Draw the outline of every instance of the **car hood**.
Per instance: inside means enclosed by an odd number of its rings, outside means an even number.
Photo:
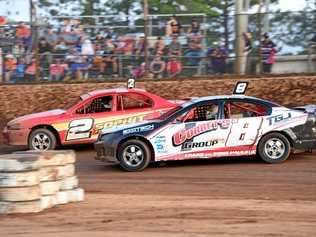
[[[143,126],[153,125],[153,126],[162,121],[158,120],[146,120],[148,121],[144,121],[131,124],[125,125],[119,125],[113,128],[105,129],[102,130],[100,134],[102,135],[107,134],[119,132],[124,131],[129,129],[138,128],[145,127]]]
[[[35,119],[45,119],[45,120],[55,116],[60,115],[66,112],[64,111],[66,110],[58,109],[54,109],[56,110],[51,110],[43,112],[30,114],[18,117],[12,120],[8,123],[9,126],[13,124],[20,123]]]

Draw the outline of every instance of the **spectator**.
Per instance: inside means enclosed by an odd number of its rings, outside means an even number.
[[[17,62],[13,55],[12,54],[8,54],[7,56],[6,54],[4,66],[5,76],[5,82],[10,82],[10,81],[12,78],[13,74],[15,71],[17,66]]]
[[[188,58],[189,64],[193,66],[195,66],[199,65],[200,62],[203,55],[203,51],[202,38],[199,36],[191,36],[189,40],[188,51],[186,55]]]
[[[81,75],[81,74],[77,72],[79,71],[82,63],[82,57],[78,54],[80,53],[76,50],[77,49],[73,47],[71,48],[70,48],[67,55],[66,56],[66,62],[67,62],[69,66],[69,70],[71,75],[71,78],[80,79]]]
[[[130,56],[133,55],[134,49],[134,40],[129,37],[120,37],[116,43],[116,53],[122,54]]]
[[[145,39],[142,35],[142,37],[140,37],[136,44],[135,51],[136,56],[144,56],[145,44]]]
[[[65,41],[66,45],[70,45],[71,46],[76,45],[76,43],[80,40],[80,36],[77,31],[72,30],[69,32],[67,31],[63,31],[61,34],[61,39]]]
[[[166,36],[167,36],[171,37],[169,36],[178,35],[176,36],[180,35],[181,31],[181,25],[179,21],[178,21],[176,16],[174,14],[169,20],[166,25]]]
[[[154,50],[154,54],[157,55],[163,55],[164,53],[165,47],[165,43],[162,37],[158,37],[156,42],[155,43]]]
[[[34,59],[32,59],[31,64],[26,67],[25,74],[25,79],[28,81],[34,81],[36,76],[36,60]]]
[[[71,23],[69,19],[64,19],[62,28],[61,29],[62,32],[66,33],[70,33],[72,30],[73,29]]]
[[[56,59],[53,64],[50,65],[50,81],[59,81],[63,80],[64,76],[65,76],[68,69],[68,65],[63,63],[62,63],[60,59]]]
[[[169,77],[174,77],[181,73],[182,69],[182,65],[180,61],[179,60],[178,61],[176,56],[172,56],[168,62],[167,65],[167,72]]]
[[[125,41],[125,45],[123,49],[123,51],[124,55],[128,55],[129,56],[133,55],[134,51],[134,40],[131,38],[126,38]]]
[[[161,55],[158,54],[151,63],[150,66],[150,72],[154,75],[154,79],[155,78],[161,79],[166,68],[166,63],[161,59]]]
[[[111,27],[107,28],[107,29],[103,36],[105,39],[109,39],[115,41],[118,39],[118,34],[115,33],[112,27]]]
[[[210,60],[211,67],[213,72],[217,74],[221,74],[226,73],[226,60],[228,56],[228,52],[224,45],[223,44],[219,44],[221,45],[218,45],[214,48],[209,49],[207,54]]]
[[[24,59],[22,58],[21,57],[18,61],[18,63],[16,69],[15,76],[17,80],[17,81],[21,81],[24,80],[26,67],[27,66]]]
[[[101,46],[102,45],[97,44],[95,47],[95,56],[93,60],[93,66],[97,71],[98,77],[101,78],[102,78],[102,75],[104,75],[106,66],[105,60],[104,51]]]
[[[251,72],[251,67],[252,61],[249,55],[251,54],[253,48],[252,43],[252,34],[248,32],[244,32],[243,34],[244,44],[244,51],[243,49],[244,56],[242,59],[242,65],[243,67],[242,72],[248,74],[252,73]]]
[[[39,41],[38,47],[38,51],[40,55],[41,65],[51,64],[52,60],[52,48],[46,40],[45,38],[40,38]]]
[[[55,48],[55,47],[57,44],[59,40],[59,36],[56,34],[56,30],[53,30],[52,27],[49,26],[47,29],[47,31],[45,35],[43,36],[48,43],[51,47],[51,48]]]
[[[269,37],[270,36],[266,33],[264,33],[263,38],[261,44],[261,50],[260,48],[261,53],[261,57],[263,68],[263,73],[271,73],[273,64],[275,63],[275,58],[276,50],[275,46],[276,46]]]
[[[92,43],[87,37],[83,37],[82,40],[81,51],[81,55],[86,56],[87,56],[90,61],[92,61],[92,59],[95,53],[94,51],[94,47]]]
[[[23,42],[19,41],[21,42],[17,42],[13,47],[12,50],[12,54],[17,58],[23,57],[25,53],[26,53],[25,48],[23,44]]]
[[[132,70],[132,74],[133,78],[138,79],[144,76],[145,72],[145,63],[142,63],[139,67],[135,68]]]
[[[65,56],[68,50],[68,48],[64,40],[61,39],[56,45],[54,49],[56,56],[55,54],[55,58],[60,59],[66,58],[65,57]]]
[[[29,46],[31,38],[31,31],[29,27],[24,22],[20,22],[16,29],[16,35],[17,39],[21,40],[22,41],[24,46],[26,50],[28,46]]]
[[[106,40],[106,44],[104,53],[105,55],[104,61],[106,64],[106,68],[110,75],[114,74],[115,78],[117,76],[118,70],[118,66],[117,59],[115,55],[116,51],[116,46],[111,39],[107,39],[109,40]]]
[[[170,44],[169,45],[169,56],[174,55],[178,56],[182,56],[182,47],[179,41],[178,42],[178,38],[175,34],[172,38],[172,40]]]
[[[188,29],[187,34],[190,35],[200,35],[200,24],[195,17],[194,19],[193,17],[191,24],[191,25]]]

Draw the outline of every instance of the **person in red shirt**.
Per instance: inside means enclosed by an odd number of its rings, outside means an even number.
[[[50,65],[50,80],[53,81],[61,81],[65,75],[67,70],[68,70],[68,65],[61,62],[62,61],[58,59],[54,61],[56,62],[55,63]]]
[[[180,72],[181,74],[182,68],[182,63],[178,60],[177,59],[175,56],[172,56],[170,60],[168,61],[167,66],[167,72],[169,77],[174,77],[178,75]]]

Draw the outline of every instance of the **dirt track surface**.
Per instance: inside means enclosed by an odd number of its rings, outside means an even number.
[[[151,167],[140,173],[127,173],[122,171],[116,166],[101,163],[93,160],[94,152],[89,147],[78,151],[77,169],[81,185],[86,190],[86,199],[83,203],[71,204],[57,207],[38,214],[0,216],[0,224],[1,236],[41,236],[46,237],[65,236],[69,237],[88,236],[165,236],[170,237],[187,236],[316,236],[316,153],[295,155],[285,163],[277,165],[268,165],[254,159],[243,158],[181,162],[172,162],[163,167]]]

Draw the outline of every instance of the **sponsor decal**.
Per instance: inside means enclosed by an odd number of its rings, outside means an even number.
[[[147,125],[145,126],[139,127],[127,129],[125,130],[123,130],[123,135],[125,135],[133,133],[138,133],[143,132],[150,131],[154,129],[154,125]]]
[[[154,141],[154,145],[156,149],[157,153],[165,153],[167,152],[166,147],[166,137],[164,136],[159,136],[157,137],[156,137]]]
[[[270,126],[281,122],[284,121],[288,120],[292,118],[292,114],[290,112],[286,115],[280,114],[281,115],[272,116],[266,119],[270,122],[269,123]]]
[[[190,141],[186,142],[182,144],[181,149],[183,151],[188,151],[193,149],[196,148],[212,147],[220,142],[217,140],[213,140],[211,141],[196,142]]]
[[[173,136],[173,144],[176,146],[182,145],[185,142],[189,140],[204,133],[217,130],[219,127],[223,129],[227,129],[231,126],[232,120],[219,120],[217,121],[212,121],[205,123],[203,123],[188,129],[183,129],[179,131],[175,134]]]
[[[125,125],[139,122],[143,121],[145,116],[148,116],[146,115],[142,115],[138,116],[128,117],[125,118],[113,120],[112,121],[108,121],[96,124],[94,129],[93,134],[98,134],[101,130],[106,129],[112,128],[121,125]]]
[[[185,154],[184,157],[186,159],[203,158],[222,157],[226,157],[224,156],[230,157],[241,156],[246,155],[244,156],[255,155],[257,151],[253,150],[247,150],[243,151],[239,150],[233,150],[231,151],[212,152],[207,152],[193,153]]]

